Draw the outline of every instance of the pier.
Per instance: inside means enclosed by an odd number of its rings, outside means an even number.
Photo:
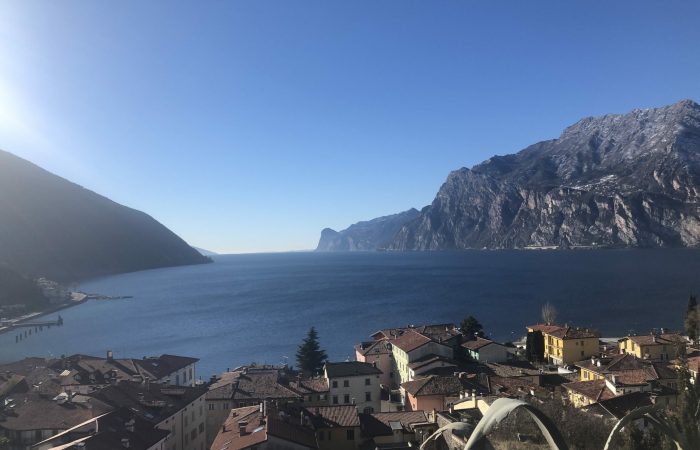
[[[22,332],[21,332],[15,336],[15,343],[18,343],[32,335],[33,333],[36,334],[40,332],[45,328],[49,329],[53,326],[63,326],[63,319],[59,314],[58,319],[52,321],[30,322],[24,322],[12,323],[7,327],[11,329],[22,328],[26,329]]]

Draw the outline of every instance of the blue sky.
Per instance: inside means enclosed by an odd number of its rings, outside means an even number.
[[[371,1],[68,1],[0,1],[0,147],[123,204],[146,211],[194,245],[224,252],[276,251],[314,248],[322,227],[341,229],[356,221],[429,204],[449,171],[501,154],[512,153],[536,141],[557,137],[563,128],[582,117],[668,104],[684,98],[700,99],[700,3],[669,1]]]

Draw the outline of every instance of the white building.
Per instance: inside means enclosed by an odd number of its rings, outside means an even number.
[[[326,363],[324,367],[324,376],[328,379],[330,405],[356,405],[359,412],[371,413],[381,411],[381,391],[380,384],[382,372],[372,364],[355,361],[336,363]]]
[[[468,358],[478,362],[485,363],[489,362],[496,363],[505,362],[512,358],[512,354],[508,347],[488,339],[478,337],[474,340],[472,340],[462,343],[462,347],[466,350]]]
[[[156,429],[170,432],[164,443],[163,450],[206,450],[206,407],[205,396],[207,391],[206,387],[194,387],[174,386],[152,383],[119,382],[113,385],[107,386],[91,395],[115,407],[125,407],[132,411],[141,418],[153,423]]]

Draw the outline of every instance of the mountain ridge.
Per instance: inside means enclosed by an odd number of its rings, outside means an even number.
[[[43,276],[60,281],[74,281],[106,275],[171,266],[204,263],[209,261],[170,230],[147,214],[120,204],[49,172],[34,164],[0,149],[0,215],[0,263],[21,274],[32,276]]]
[[[536,143],[514,154],[493,157],[469,169],[463,168],[450,173],[431,204],[419,217],[401,228],[388,248],[392,250],[437,250],[478,248],[571,247],[656,247],[675,246],[696,247],[700,244],[700,105],[692,100],[683,100],[669,106],[634,110],[628,113],[585,118],[566,128],[559,138]]]
[[[330,228],[323,228],[316,251],[370,251],[380,249],[389,244],[402,225],[418,217],[419,213],[414,207],[406,211],[365,221],[358,222],[341,231],[336,231]]]
[[[700,247],[700,105],[688,98],[673,104],[655,108],[635,109],[627,113],[584,117],[564,129],[558,138],[537,142],[514,154],[496,155],[470,168],[463,167],[449,173],[430,205],[422,209],[419,215],[404,222],[390,241],[380,249],[403,251],[482,249],[609,247]],[[336,232],[326,228],[319,243],[333,239]]]

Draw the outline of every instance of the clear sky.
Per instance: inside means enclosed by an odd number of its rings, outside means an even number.
[[[688,97],[700,102],[700,1],[439,1],[330,1],[202,1],[0,0],[0,147],[123,204],[147,212],[194,245],[222,252],[272,251],[315,248],[322,227],[341,229],[354,222],[429,204],[449,172],[499,154],[512,153],[536,141],[557,137],[563,128],[582,117],[668,104]]]

